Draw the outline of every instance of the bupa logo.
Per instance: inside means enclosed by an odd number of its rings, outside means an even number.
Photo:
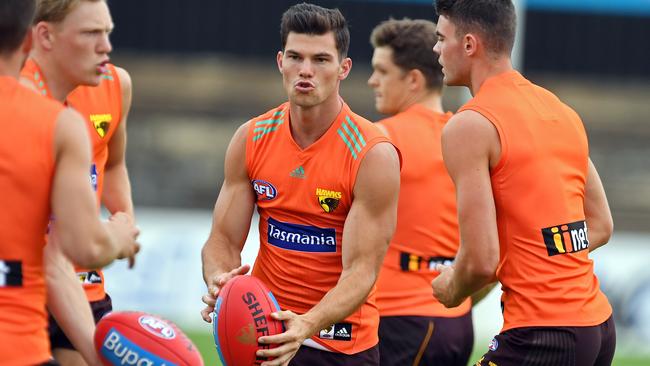
[[[589,245],[587,234],[587,226],[585,221],[579,221],[571,223],[558,225],[542,229],[542,234],[549,256],[551,256],[576,252],[588,249]]]
[[[111,328],[104,340],[100,351],[103,357],[107,359],[112,365],[124,365],[147,366],[176,366],[176,365],[145,350],[124,336],[113,328]]]
[[[163,321],[157,318],[148,315],[144,315],[139,318],[139,323],[144,329],[157,336],[161,338],[167,339],[171,339],[175,338],[175,334],[174,330],[170,325]]]
[[[257,194],[258,200],[271,200],[275,199],[277,195],[277,191],[275,187],[271,183],[261,180],[253,180],[252,182],[253,188]]]

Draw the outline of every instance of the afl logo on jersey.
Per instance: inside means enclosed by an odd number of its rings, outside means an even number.
[[[277,195],[277,191],[275,187],[271,183],[261,180],[253,180],[252,183],[254,189],[257,194],[258,200],[265,201],[271,200],[275,199]]]

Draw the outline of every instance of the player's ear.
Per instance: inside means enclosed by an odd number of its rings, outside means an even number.
[[[470,56],[474,55],[477,51],[478,50],[479,40],[475,34],[469,33],[464,36],[462,40],[463,42],[463,49],[466,55],[466,56]]]
[[[278,68],[281,74],[282,72],[283,56],[283,52],[279,50],[276,56],[276,60]]]
[[[34,39],[34,43],[39,45],[46,50],[50,50],[52,47],[53,39],[52,24],[48,22],[41,21],[36,24],[32,29],[32,34]]]
[[[407,78],[408,85],[410,90],[413,91],[420,89],[426,85],[426,79],[423,73],[418,69],[412,69],[407,72],[405,77]]]
[[[342,80],[346,79],[350,72],[352,67],[352,61],[348,56],[341,61],[339,68],[339,75],[338,80]]]

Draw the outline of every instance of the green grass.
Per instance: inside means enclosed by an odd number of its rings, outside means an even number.
[[[187,334],[193,341],[201,353],[205,362],[205,366],[221,366],[214,345],[213,336],[208,332],[187,332]],[[650,365],[650,357],[646,358],[629,356],[617,356],[614,358],[613,366],[646,366]],[[482,349],[477,349],[481,344],[486,345],[487,341],[485,342],[477,342],[474,352],[470,360],[472,361],[471,365],[479,359],[485,351]]]
[[[185,333],[192,339],[192,340],[199,350],[204,360],[205,366],[221,366],[215,347],[214,342],[213,336],[208,332],[195,332],[189,331]]]

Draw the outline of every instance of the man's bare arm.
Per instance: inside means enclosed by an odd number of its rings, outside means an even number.
[[[51,200],[53,214],[55,219],[52,229],[52,233],[60,245],[60,250],[75,264],[90,268],[103,267],[117,258],[123,258],[135,255],[139,248],[135,240],[139,232],[125,215],[115,215],[109,222],[103,223],[99,220],[96,200],[89,181],[90,149],[87,133],[82,116],[68,108],[60,113],[56,123],[54,152],[56,168],[53,180]]]
[[[88,365],[99,366],[101,363],[96,353],[93,341],[95,326],[93,315],[84,291],[71,263],[61,252],[55,240],[50,238],[44,250],[44,262],[47,290],[47,305],[50,312],[73,345],[81,354]]]
[[[591,252],[604,245],[609,241],[613,231],[613,221],[605,192],[599,174],[590,158],[585,189],[585,215],[588,229],[589,251]]]
[[[214,305],[220,289],[230,279],[235,275],[248,273],[249,266],[241,266],[241,253],[247,237],[255,204],[255,197],[252,190],[245,164],[246,154],[246,142],[248,122],[239,128],[233,137],[226,152],[224,171],[224,181],[213,212],[212,229],[202,251],[203,275],[208,291],[203,297],[203,301],[208,306],[201,312],[205,321],[210,322],[209,313],[214,310]]]
[[[495,205],[491,187],[490,170],[491,164],[495,165],[500,153],[500,144],[498,134],[494,126],[480,114],[472,111],[464,111],[452,117],[443,131],[442,143],[443,155],[447,169],[454,182],[456,189],[461,244],[455,262],[451,267],[439,266],[441,273],[432,283],[435,297],[448,308],[458,306],[466,298],[495,280],[495,272],[499,259],[499,248]]]

